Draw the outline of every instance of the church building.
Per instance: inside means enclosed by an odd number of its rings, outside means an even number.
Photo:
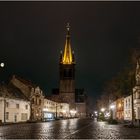
[[[85,94],[84,89],[76,89],[75,86],[75,64],[76,64],[74,56],[74,52],[71,47],[70,36],[70,27],[68,23],[66,29],[67,29],[66,38],[65,44],[64,51],[61,51],[60,56],[59,67],[60,77],[59,88],[60,89],[56,90],[53,89],[54,92],[58,91],[58,94],[57,94],[53,92],[52,99],[58,97],[57,99],[61,102],[68,103],[70,108],[70,112],[75,112],[75,116],[85,116],[86,114],[86,105]]]

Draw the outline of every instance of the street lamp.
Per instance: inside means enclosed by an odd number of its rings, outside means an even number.
[[[76,110],[70,110],[70,112],[71,116],[75,116],[77,112]]]
[[[105,108],[101,108],[101,112],[104,112],[105,110]]]
[[[95,111],[93,112],[96,114],[99,112]]]
[[[113,111],[115,107],[115,105],[110,105],[111,117],[111,121],[113,118]]]
[[[105,108],[101,108],[100,118],[101,120],[105,120],[105,114],[104,111],[105,113]]]
[[[95,116],[97,117],[98,116],[98,112],[96,111],[94,111]]]
[[[115,107],[115,105],[110,105],[110,109],[113,110]]]

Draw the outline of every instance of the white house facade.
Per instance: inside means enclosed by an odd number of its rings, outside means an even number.
[[[65,103],[60,103],[52,101],[46,98],[44,98],[44,102],[43,113],[43,119],[44,121],[53,119],[63,117],[67,117],[71,116],[68,114],[70,113],[69,110],[69,104]]]
[[[134,101],[134,105],[135,117],[136,121],[140,122],[140,86],[135,86],[133,89],[133,95]]]
[[[30,102],[28,101],[26,101],[18,99],[12,99],[8,98],[0,97],[0,119],[2,123],[7,123],[11,122],[13,123],[20,122],[24,122],[30,119]]]
[[[132,96],[131,95],[124,98],[124,120],[129,121],[133,120],[132,119]]]

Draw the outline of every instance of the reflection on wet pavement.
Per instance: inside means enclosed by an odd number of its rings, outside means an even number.
[[[72,138],[73,139],[137,139],[135,138],[139,139],[140,137],[140,128],[128,128],[124,127],[121,125],[108,125],[107,123],[103,122],[95,122],[91,119],[69,119],[67,120],[61,120],[48,122],[36,123],[35,123],[15,124],[11,125],[0,126],[0,139],[64,139],[62,138],[68,139]]]

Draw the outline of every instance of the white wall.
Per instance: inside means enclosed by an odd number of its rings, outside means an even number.
[[[133,89],[134,101],[134,105],[135,115],[135,119],[140,120],[140,86],[135,86]]]
[[[132,96],[130,96],[132,95],[128,96],[125,98],[124,99],[124,120],[126,120],[131,121],[132,119]]]
[[[4,112],[4,101],[3,97],[0,97],[0,121],[1,119],[3,123],[4,117],[3,119],[4,114],[3,116]]]
[[[56,113],[56,109],[57,111],[57,116],[61,116],[62,115],[66,117],[70,116],[69,115],[69,104],[65,103],[59,103],[46,99],[44,99],[44,106],[43,111],[52,113]]]
[[[22,100],[17,99],[13,99],[5,98],[5,101],[8,103],[8,107],[5,105],[6,106],[5,111],[6,112],[10,112],[9,113],[8,119],[5,120],[7,122],[23,122],[29,120],[30,116],[30,102]],[[0,121],[1,119],[3,123],[4,122],[4,99],[2,96],[0,99]],[[19,104],[19,108],[16,107],[16,104]],[[23,112],[25,116],[28,116],[24,118],[23,117]],[[26,110],[26,105],[28,105],[28,107]],[[5,112],[5,117],[6,117],[6,113]]]

